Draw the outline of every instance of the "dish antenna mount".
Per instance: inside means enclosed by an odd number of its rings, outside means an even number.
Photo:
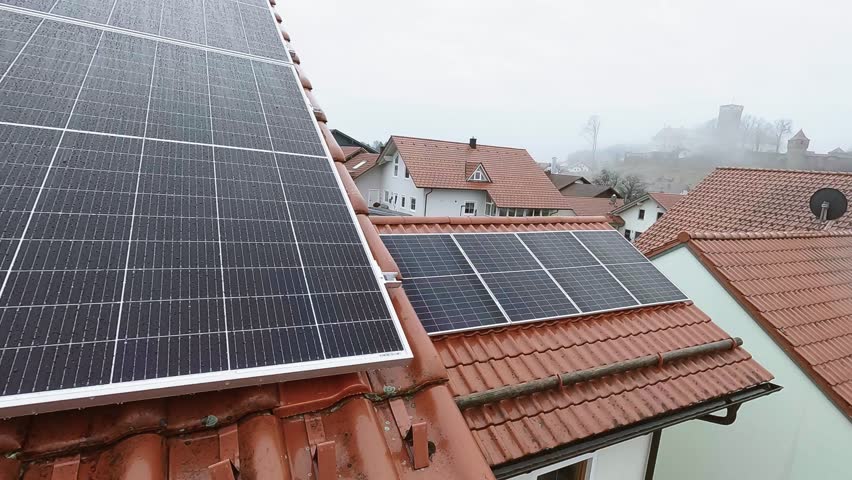
[[[846,196],[838,190],[831,188],[823,188],[816,191],[811,197],[809,203],[811,212],[821,221],[835,220],[845,214],[847,210],[848,204]]]

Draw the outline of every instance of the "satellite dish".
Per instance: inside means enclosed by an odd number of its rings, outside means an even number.
[[[846,213],[848,205],[847,199],[843,193],[833,188],[824,188],[817,190],[811,197],[809,202],[811,211],[820,221],[834,220],[840,217]]]

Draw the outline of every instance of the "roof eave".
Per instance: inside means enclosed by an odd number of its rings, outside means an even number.
[[[493,467],[493,471],[497,479],[509,479],[532,470],[566,460],[635,438],[691,420],[698,419],[718,411],[778,392],[783,388],[769,381],[758,385],[667,414],[642,421],[635,424],[609,431],[590,438],[571,443],[544,453],[540,453],[529,457]]]
[[[852,405],[840,396],[825,379],[813,374],[812,365],[805,360],[781,334],[777,329],[766,321],[759,310],[728,280],[695,242],[692,234],[683,232],[677,236],[681,239],[677,244],[684,244],[700,263],[746,312],[753,320],[796,365],[837,408],[852,422]],[[693,235],[699,239],[725,239],[723,235],[701,233]],[[732,240],[740,239],[734,234],[729,236]],[[777,232],[781,235],[785,232]]]

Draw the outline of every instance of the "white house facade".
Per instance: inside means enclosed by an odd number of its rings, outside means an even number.
[[[852,422],[815,382],[767,332],[737,298],[718,279],[689,247],[681,244],[659,254],[651,261],[722,328],[731,335],[741,337],[752,356],[776,376],[774,381],[784,389],[754,405],[745,405],[732,425],[722,426],[701,422],[687,422],[665,430],[661,439],[654,480],[713,480],[721,478],[733,478],[770,480],[841,479],[852,478],[849,455],[852,450]],[[844,356],[827,340],[816,344],[815,355],[823,355],[825,361],[834,356]],[[822,366],[840,378],[851,377],[852,362],[844,368],[827,363]],[[769,289],[773,283],[782,284],[792,282],[781,277],[768,282],[754,283],[745,282],[744,289]],[[788,323],[792,325],[812,317],[796,308],[790,308]],[[808,302],[807,296],[812,295],[819,299],[826,294],[803,291],[796,293],[804,304]],[[741,267],[738,271],[743,274],[770,268],[753,265]],[[813,332],[825,327],[825,321],[813,326]],[[842,302],[825,308],[843,309]],[[775,252],[779,260],[786,255],[782,252]],[[779,292],[776,297],[782,298],[786,294]],[[763,306],[769,311],[776,307]]]
[[[613,215],[617,215],[625,222],[617,229],[629,240],[634,240],[638,238],[654,224],[658,220],[675,204],[683,197],[682,195],[661,193],[648,193],[634,201],[626,204],[612,211]]]
[[[533,216],[571,215],[568,203],[524,150],[477,145],[473,139],[469,144],[393,136],[389,141],[373,165],[359,162],[357,156],[346,163],[360,191],[371,207],[380,207],[402,214],[420,216]],[[356,171],[367,166],[367,171]]]

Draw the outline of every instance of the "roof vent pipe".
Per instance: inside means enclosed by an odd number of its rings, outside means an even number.
[[[471,137],[469,141],[469,144],[470,148],[475,149],[477,148],[477,140],[475,137]]]

